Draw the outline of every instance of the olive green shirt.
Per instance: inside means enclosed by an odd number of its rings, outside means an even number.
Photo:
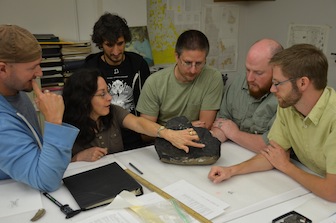
[[[131,113],[119,106],[115,105],[111,105],[112,107],[111,111],[112,113],[112,123],[110,127],[106,129],[102,129],[98,132],[97,132],[94,140],[93,140],[89,143],[83,146],[81,146],[76,142],[75,142],[72,150],[72,154],[73,156],[82,151],[92,147],[96,147],[107,148],[108,150],[108,154],[124,151],[123,138],[122,140],[121,130],[123,127],[123,121],[126,116]]]
[[[205,110],[219,110],[221,101],[223,94],[223,90],[224,86],[221,73],[217,70],[206,65],[198,76],[191,83],[182,83],[177,80],[174,74],[174,66],[163,69],[149,76],[145,83],[140,95],[139,100],[137,105],[137,109],[140,113],[158,118],[157,122],[164,126],[169,119],[180,116],[185,116],[190,121],[199,120],[200,111]]]
[[[259,99],[252,97],[249,93],[248,86],[246,80],[246,75],[239,75],[227,88],[225,91],[220,110],[217,116],[221,118],[232,120],[239,128],[242,131],[247,132],[253,134],[262,134],[263,139],[267,145],[268,140],[267,136],[275,118],[278,103],[276,97],[272,93],[268,93],[263,96]]]
[[[300,162],[317,174],[324,176],[328,173],[331,174],[336,174],[336,93],[331,87],[326,87],[316,104],[306,118],[293,107],[283,108],[278,108],[277,116],[268,136],[269,139],[274,141],[287,150],[292,147]]]

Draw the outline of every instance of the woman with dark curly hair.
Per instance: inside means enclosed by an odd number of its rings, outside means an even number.
[[[127,128],[140,133],[155,137],[161,137],[171,142],[174,146],[187,152],[189,151],[188,146],[203,148],[204,144],[196,143],[199,139],[197,132],[191,129],[180,130],[176,131],[164,128],[165,127],[143,118],[135,116],[119,106],[111,104],[112,97],[109,92],[107,85],[101,73],[95,69],[82,69],[77,71],[69,77],[65,84],[63,91],[63,95],[65,106],[65,110],[63,120],[68,123],[73,125],[80,129],[80,132],[73,147],[72,156],[72,161],[95,161],[107,154],[119,152],[124,150],[123,141],[121,133],[121,128]]]

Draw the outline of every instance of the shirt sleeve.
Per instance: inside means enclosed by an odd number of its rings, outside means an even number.
[[[70,161],[72,147],[79,131],[78,129],[68,124],[58,125],[46,122],[45,121],[44,136],[42,142],[42,148],[39,148],[37,141],[31,130],[22,122],[18,119],[10,118],[10,121],[1,124],[0,131],[1,148],[0,155],[2,160],[0,163],[0,178],[11,178],[17,181],[27,184],[36,189],[43,191],[54,191],[60,187],[63,175]]]
[[[230,103],[229,96],[230,90],[231,85],[229,85],[226,89],[223,96],[219,112],[218,111],[217,117],[220,118],[228,119],[232,120],[232,116],[229,111],[232,110]]]
[[[275,119],[269,132],[268,136],[268,140],[273,140],[279,144],[280,146],[286,150],[289,150],[287,149],[291,148],[291,144],[288,135],[287,137],[288,132],[286,128],[287,128],[285,123],[281,121],[283,119],[282,114],[282,110],[280,109],[279,111],[279,105],[278,107]]]
[[[214,73],[207,75],[213,75],[212,81],[210,83],[207,89],[206,88],[206,93],[202,103],[201,110],[218,110],[220,109],[221,101],[222,101],[224,85],[222,77],[220,72],[219,71],[215,71]]]
[[[152,76],[156,74],[152,74],[146,81],[141,92],[138,103],[136,108],[140,113],[151,116],[158,117],[159,113],[160,106],[159,101],[157,89],[154,76]]]

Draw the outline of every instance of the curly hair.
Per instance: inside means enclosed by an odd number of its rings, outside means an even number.
[[[113,45],[116,43],[119,37],[124,37],[126,43],[130,42],[132,39],[132,35],[130,30],[125,19],[121,17],[116,14],[112,14],[107,12],[101,16],[95,24],[93,28],[92,40],[96,45],[99,49],[102,49],[103,43],[106,41]]]
[[[97,90],[97,85],[98,77],[102,77],[102,74],[96,69],[81,69],[76,71],[69,77],[65,83],[63,90],[63,98],[65,106],[63,121],[69,124],[76,126],[80,131],[76,141],[80,145],[84,145],[92,141],[95,137],[95,133],[98,129],[96,122],[89,117],[93,109],[92,106],[91,101],[93,97]],[[112,122],[112,114],[111,111],[108,115],[100,117],[100,120],[104,128],[106,128],[110,126]]]

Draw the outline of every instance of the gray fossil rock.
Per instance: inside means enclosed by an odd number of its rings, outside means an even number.
[[[169,142],[162,138],[156,138],[154,145],[157,153],[161,161],[166,163],[182,165],[209,165],[215,163],[219,159],[220,155],[220,150],[221,142],[216,138],[212,136],[208,129],[199,127],[193,127],[190,121],[183,116],[173,118],[166,123],[166,128],[176,130],[182,130],[188,128],[193,128],[197,133],[200,139],[200,143],[206,144],[203,149],[193,147],[189,147],[189,153],[185,153],[185,151],[179,149],[174,146]]]

